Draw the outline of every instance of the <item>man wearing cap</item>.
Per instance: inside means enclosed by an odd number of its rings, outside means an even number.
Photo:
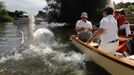
[[[98,31],[93,35],[94,36],[90,38],[87,43],[89,43],[96,38],[100,37],[101,41],[100,45],[99,45],[98,49],[103,50],[111,54],[114,54],[115,53],[117,49],[119,44],[118,37],[118,31],[117,22],[113,16],[113,9],[110,7],[105,8],[102,12],[103,16],[104,16],[100,22],[100,27]]]
[[[77,21],[75,29],[78,35],[78,38],[83,41],[86,42],[88,42],[86,41],[90,38],[92,31],[92,23],[86,19],[88,19],[88,14],[85,12],[84,11],[81,15],[81,20],[79,20]]]

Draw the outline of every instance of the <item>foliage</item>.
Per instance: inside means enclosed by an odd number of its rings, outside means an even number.
[[[5,9],[4,3],[2,2],[0,2],[0,17],[5,17],[3,16],[7,14],[7,13]]]
[[[128,7],[129,10],[134,12],[134,5],[131,5],[129,6]]]
[[[95,22],[100,20],[101,16],[101,12],[102,8],[104,8],[106,4],[107,0],[91,0],[93,1],[89,0],[47,0],[48,4],[48,7],[46,7],[43,9],[47,11],[46,12],[50,21],[56,21],[61,22],[74,23],[79,19],[82,12],[87,12],[89,16],[89,20],[93,21]]]
[[[7,10],[5,8],[4,2],[1,2],[0,0],[0,22],[7,22],[12,21],[12,17],[8,15]]]
[[[36,16],[37,18],[41,18],[46,21],[47,21],[47,18],[46,13],[40,10],[37,14]]]
[[[51,21],[56,22],[58,17],[59,17],[60,9],[61,4],[61,0],[46,0],[48,4],[48,6],[43,9],[46,10],[47,18],[49,22]]]
[[[0,0],[0,11],[1,11],[5,10],[5,6],[3,1],[2,3]]]
[[[130,11],[134,11],[134,2],[132,3],[129,2],[125,3],[121,3],[123,2],[119,3],[115,5],[116,9],[125,8],[123,9],[128,9]]]
[[[7,11],[7,14],[14,18],[15,17],[15,13],[10,11]]]
[[[22,11],[15,10],[14,15],[15,18],[18,17],[24,16],[22,15],[26,12]]]
[[[4,15],[3,19],[4,17],[4,22],[9,22],[13,20],[13,18],[12,17],[8,15]]]

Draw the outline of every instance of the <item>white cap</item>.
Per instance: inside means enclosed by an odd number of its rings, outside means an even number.
[[[84,11],[81,15],[81,17],[84,17],[88,18],[88,14],[85,12]]]
[[[115,11],[118,11],[120,12],[125,9],[122,8],[120,9],[115,9]]]

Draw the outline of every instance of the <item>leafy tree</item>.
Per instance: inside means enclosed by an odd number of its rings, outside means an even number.
[[[0,0],[0,11],[5,10],[5,6],[3,1],[2,3]]]
[[[36,17],[41,18],[45,20],[46,20],[47,17],[45,12],[41,11],[39,11],[37,15],[36,16]]]
[[[60,11],[61,0],[46,0],[48,4],[48,6],[43,9],[46,10],[46,14],[47,14],[48,21],[51,21],[56,22],[59,15]]]
[[[4,2],[1,2],[0,0],[0,22],[5,22],[12,21],[12,17],[8,15],[7,10],[5,8]]]
[[[78,20],[79,19],[82,12],[87,12],[89,15],[89,20],[96,22],[96,21],[100,20],[101,16],[101,9],[105,7],[107,0],[91,0],[93,1],[89,0],[47,0],[48,4],[48,7],[47,7],[43,9],[47,11],[46,12],[49,17],[48,17],[50,21],[54,21],[53,20],[60,22],[75,23],[77,19]]]
[[[133,3],[128,2],[126,3],[119,2],[121,3],[116,4],[115,6],[117,9],[122,8],[127,8],[132,5],[134,5],[134,1]]]
[[[131,5],[129,6],[128,7],[129,10],[134,12],[134,5]]]
[[[4,3],[2,2],[0,2],[0,17],[5,17],[3,16],[7,14],[7,13],[5,9]]]

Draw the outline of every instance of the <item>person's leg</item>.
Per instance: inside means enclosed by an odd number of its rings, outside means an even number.
[[[87,41],[86,37],[86,33],[84,32],[79,34],[78,33],[78,37],[81,41],[86,42]]]
[[[127,36],[131,34],[130,25],[128,24],[124,24],[120,26],[121,31],[123,29],[125,29],[126,33],[126,37]]]
[[[88,32],[85,32],[78,34],[79,39],[83,41],[83,42],[87,42],[87,41],[92,35],[92,34]]]
[[[125,25],[121,25],[120,27],[120,31],[121,30],[125,29]]]
[[[130,24],[126,24],[126,36],[132,35],[131,34]]]
[[[91,38],[92,34],[93,33],[87,32],[87,40]]]

